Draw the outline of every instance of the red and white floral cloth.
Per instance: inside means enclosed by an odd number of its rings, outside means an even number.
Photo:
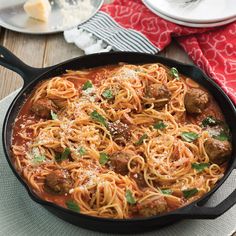
[[[213,28],[205,28],[203,29],[181,26],[165,20],[156,15],[146,8],[140,0],[115,0],[112,4],[104,5],[101,10],[111,16],[117,23],[126,28],[137,30],[146,36],[157,48],[161,50],[171,42],[172,37],[176,38],[180,44],[192,59],[200,68],[204,70],[207,75],[215,80],[231,98],[236,105],[236,21],[225,26]]]

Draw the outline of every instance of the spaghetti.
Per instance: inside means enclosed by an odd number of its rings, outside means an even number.
[[[177,209],[198,199],[212,189],[218,180],[222,178],[226,169],[227,158],[231,152],[230,133],[225,127],[224,118],[218,106],[210,94],[194,81],[179,74],[175,68],[168,68],[160,64],[131,65],[121,64],[120,65],[76,71],[68,71],[64,74],[40,83],[24,104],[15,122],[12,140],[13,159],[15,167],[35,193],[41,198],[72,210],[93,216],[123,219],[144,216],[156,215]],[[214,143],[220,141],[220,146]]]

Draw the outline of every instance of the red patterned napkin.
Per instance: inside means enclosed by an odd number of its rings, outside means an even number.
[[[165,20],[156,15],[146,8],[140,0],[115,0],[112,4],[104,5],[101,10],[107,13],[118,23],[122,26],[128,29],[133,29],[138,31],[145,35],[157,48],[161,50],[171,42],[172,37],[176,38],[180,44],[192,59],[200,68],[204,70],[207,75],[215,80],[231,98],[236,105],[236,21],[225,26],[213,28],[205,28],[203,29],[181,26]]]

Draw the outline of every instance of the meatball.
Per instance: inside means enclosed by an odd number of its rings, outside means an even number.
[[[156,99],[155,100],[155,108],[163,108],[169,101],[171,97],[171,93],[170,92],[166,86],[161,84],[151,84],[148,89],[147,93],[148,97]]]
[[[110,163],[109,161],[110,166],[115,172],[120,174],[123,175],[127,175],[129,173],[128,164],[129,161],[131,157],[129,153],[123,152],[117,152],[113,154],[112,155],[110,158]]]
[[[208,93],[200,89],[194,88],[191,89],[189,89],[186,94],[184,100],[185,107],[187,112],[190,113],[197,114],[201,114],[205,108],[206,108],[209,101],[209,98]]]
[[[50,174],[49,173],[46,177],[45,182],[45,187],[50,191],[59,194],[68,193],[72,186],[72,181],[67,171],[60,169],[52,171]]]
[[[138,205],[137,206],[139,215],[146,217],[155,216],[160,214],[166,211],[167,209],[167,203],[164,198],[165,197],[161,197],[155,200],[145,200],[144,202],[138,203]]]
[[[131,174],[131,177],[136,183],[140,188],[144,188],[148,186],[144,178],[144,177],[143,173],[133,173],[135,174]]]
[[[222,141],[212,138],[208,138],[204,144],[204,145],[206,152],[209,157],[209,158],[212,163],[221,164],[227,160],[227,159],[230,155],[232,151],[232,147],[230,142],[228,141]]]
[[[121,121],[118,120],[114,122],[108,122],[107,126],[108,130],[110,133],[114,141],[115,142],[119,145],[125,145],[127,141],[129,141],[131,137],[131,134],[130,129],[128,125],[121,122]]]
[[[42,118],[50,118],[51,111],[56,112],[57,112],[57,107],[53,102],[52,100],[45,98],[41,98],[34,102],[31,108],[32,111],[38,116]]]

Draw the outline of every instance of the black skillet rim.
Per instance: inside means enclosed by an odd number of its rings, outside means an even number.
[[[177,209],[160,215],[149,217],[145,217],[125,219],[117,219],[97,217],[79,213],[70,210],[59,206],[54,203],[46,201],[38,197],[30,188],[21,176],[17,171],[11,161],[11,153],[9,153],[6,147],[7,133],[6,129],[8,124],[9,117],[16,102],[17,101],[24,96],[25,91],[35,82],[40,83],[38,82],[42,81],[46,78],[39,80],[44,76],[53,71],[59,69],[65,65],[69,66],[71,62],[77,61],[82,59],[86,57],[91,57],[104,54],[104,53],[100,53],[96,54],[91,54],[93,55],[79,57],[65,61],[54,66],[49,69],[32,80],[27,86],[22,88],[22,89],[16,96],[9,107],[4,119],[2,136],[3,138],[3,147],[6,158],[10,167],[17,178],[26,189],[28,193],[32,200],[44,206],[48,206],[61,211],[75,216],[79,216],[92,220],[104,222],[111,222],[118,223],[148,221],[153,219],[157,220],[162,217],[175,216],[191,216],[191,208],[198,205],[198,203],[203,202],[209,198],[226,180],[231,173],[235,167],[236,161],[235,157],[231,164],[228,168],[226,172],[220,181],[207,193],[197,200],[187,205]],[[143,53],[123,52],[112,52],[110,53],[105,53],[106,54],[110,54],[114,56],[117,54],[127,54],[144,55],[153,56],[153,62],[154,64],[154,59],[158,60],[160,59],[171,63],[178,64],[178,66],[186,66],[200,73],[207,81],[212,86],[224,97],[224,99],[231,107],[236,119],[236,110],[231,100],[219,86],[212,80],[201,71],[197,66],[184,63],[171,59],[156,55],[152,55]],[[202,85],[201,81],[197,82],[209,91],[209,89]],[[25,101],[21,101],[21,105],[23,105]],[[141,63],[131,63],[134,64],[143,64]],[[159,62],[164,64],[163,62]]]

